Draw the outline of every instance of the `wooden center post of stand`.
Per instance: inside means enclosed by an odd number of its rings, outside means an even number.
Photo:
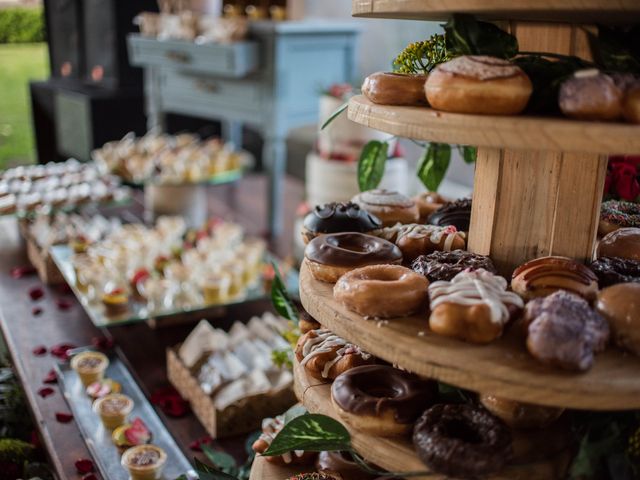
[[[479,148],[475,175],[472,213],[468,247],[473,252],[491,256],[501,274],[508,276],[519,265],[530,259],[547,255],[559,255],[571,257],[583,262],[591,258],[596,238],[600,208],[607,166],[607,156],[596,153],[570,153],[558,151],[543,151]],[[577,25],[512,22],[509,26],[518,39],[521,51],[551,52],[590,58],[585,27]]]

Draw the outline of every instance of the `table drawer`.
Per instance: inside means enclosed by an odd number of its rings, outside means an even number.
[[[175,72],[164,72],[161,83],[161,95],[165,106],[173,106],[186,100],[210,109],[221,108],[231,109],[246,112],[260,112],[262,104],[261,83],[251,80],[232,80],[204,75]]]
[[[159,40],[131,34],[128,38],[129,56],[131,64],[138,66],[147,66],[151,65],[188,71],[201,72],[229,77],[243,77],[257,70],[259,66],[258,52],[260,43],[253,41],[245,41],[228,44],[216,44],[198,45],[192,42],[172,40]]]

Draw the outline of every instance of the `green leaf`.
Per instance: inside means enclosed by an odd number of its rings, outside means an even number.
[[[200,480],[239,480],[235,476],[222,472],[213,467],[207,465],[202,462],[196,458],[194,458],[195,468]]]
[[[238,468],[235,459],[230,455],[225,452],[212,449],[209,445],[201,445],[202,450],[208,460],[212,462],[212,464],[223,472],[232,475],[237,475]]]
[[[444,25],[447,51],[454,57],[464,55],[488,55],[506,59],[510,59],[516,56],[519,50],[517,38],[491,23],[478,21],[470,14],[454,14],[450,20]]]
[[[285,318],[293,322],[297,325],[299,321],[297,309],[290,298],[285,285],[280,275],[276,265],[273,261],[272,264],[274,271],[274,277],[271,289],[271,298],[273,306],[278,313]]]
[[[431,143],[424,153],[419,162],[417,176],[428,190],[436,192],[439,187],[449,167],[451,155],[451,146],[447,144]]]
[[[609,71],[619,72],[640,73],[640,28],[636,27],[627,31],[620,28],[610,28],[599,24],[597,37],[592,32],[588,32],[591,49],[594,57],[600,66]]]
[[[327,451],[350,450],[350,434],[343,425],[330,417],[318,414],[307,414],[298,417],[287,423],[275,438],[263,455],[268,456],[280,455],[294,450],[315,451]]]
[[[374,140],[367,143],[362,150],[358,163],[358,183],[360,191],[364,191],[374,189],[379,185],[384,173],[385,164],[388,154],[388,143]]]
[[[334,111],[322,125],[320,129],[321,130],[323,130],[348,108],[348,102],[345,102],[344,104],[339,107],[336,111]]]
[[[469,146],[462,146],[461,151],[464,162],[468,164],[472,164],[476,162],[477,156],[477,147]]]
[[[274,365],[279,368],[293,368],[293,349],[289,346],[282,349],[275,349],[271,351],[271,359]]]

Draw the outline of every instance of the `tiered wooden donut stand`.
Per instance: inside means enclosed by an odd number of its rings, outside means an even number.
[[[501,273],[509,278],[514,268],[527,260],[546,255],[565,255],[586,262],[593,256],[608,154],[640,154],[640,126],[621,123],[595,123],[556,118],[522,116],[508,117],[453,114],[422,107],[394,107],[373,104],[361,95],[351,99],[347,116],[357,123],[401,137],[478,147],[468,249],[491,257]],[[465,389],[543,405],[592,410],[640,409],[640,359],[611,348],[597,356],[594,367],[588,373],[578,374],[547,368],[531,358],[514,332],[487,346],[476,346],[429,333],[426,315],[379,322],[368,320],[345,309],[333,299],[332,285],[316,281],[303,265],[300,277],[300,294],[304,308],[325,327],[384,360],[414,372]],[[483,19],[496,21],[517,36],[521,51],[551,52],[590,58],[586,30],[594,30],[593,23],[640,23],[640,1],[628,0],[353,0],[353,16],[445,21],[454,13],[469,13]],[[354,448],[369,461],[391,471],[426,470],[425,465],[418,459],[409,440],[373,438],[351,430]],[[568,451],[530,465],[512,465],[491,479],[562,479],[568,463]],[[302,368],[294,368],[296,395],[309,411],[336,417],[330,398],[330,385],[308,380]],[[444,479],[442,475],[432,474],[417,478]],[[266,475],[260,478],[285,478]]]

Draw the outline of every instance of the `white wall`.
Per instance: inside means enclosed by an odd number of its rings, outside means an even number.
[[[362,29],[359,43],[358,62],[358,69],[361,79],[373,72],[381,70],[390,70],[393,58],[409,43],[427,38],[434,33],[441,32],[439,23],[418,21],[375,19],[360,19],[351,17],[351,0],[306,0],[305,10],[307,18],[338,18],[342,20],[350,20],[357,24]],[[473,166],[467,166],[455,152],[452,163],[446,180],[463,184],[462,190],[457,190],[455,185],[449,186],[444,184],[442,190],[446,195],[448,190],[452,196],[462,196],[473,184]],[[407,156],[415,162],[421,152],[413,143],[404,141],[403,145],[407,152]]]

